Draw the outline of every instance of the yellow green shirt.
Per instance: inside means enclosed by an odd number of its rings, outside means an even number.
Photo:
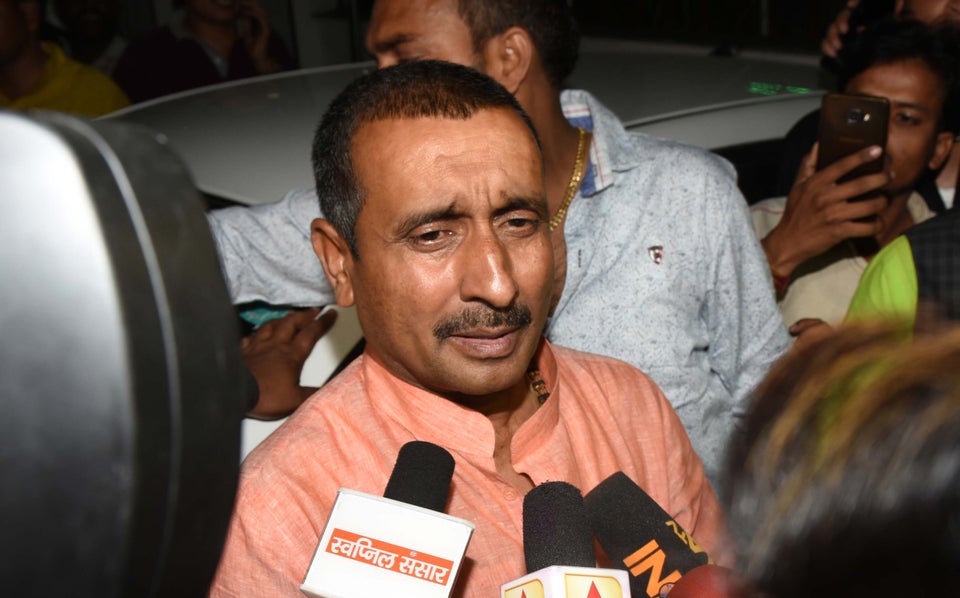
[[[129,105],[129,100],[122,90],[108,77],[93,68],[67,57],[58,46],[52,43],[43,43],[42,47],[48,57],[42,76],[40,86],[31,93],[13,100],[0,93],[0,108],[19,110],[40,109],[59,111],[87,117],[94,117],[106,114]]]
[[[911,247],[907,237],[901,235],[879,252],[871,261],[864,273],[852,300],[845,321],[860,321],[878,318],[900,320],[912,330],[915,323],[918,301],[918,290],[917,275]]]

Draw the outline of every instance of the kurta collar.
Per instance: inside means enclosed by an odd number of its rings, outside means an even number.
[[[450,450],[478,457],[493,459],[494,433],[492,424],[484,415],[403,381],[392,374],[377,360],[365,353],[362,366],[365,390],[373,406],[385,416],[409,431],[413,437],[440,445]],[[526,444],[541,436],[545,437],[557,423],[559,416],[558,370],[554,354],[547,341],[543,340],[535,358],[538,367],[550,393],[550,398],[518,429],[513,442],[515,447],[520,443]]]

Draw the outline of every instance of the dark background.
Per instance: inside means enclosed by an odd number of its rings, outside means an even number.
[[[734,52],[742,50],[767,50],[780,52],[817,53],[822,35],[846,0],[572,0],[572,5],[584,36],[690,44],[724,48]],[[361,44],[373,0],[259,0],[270,16],[273,26],[296,53],[298,30],[302,36],[304,19],[340,24],[343,40],[331,43],[343,46],[342,51],[333,51],[319,62],[328,63],[367,59]],[[124,5],[123,31],[129,39],[168,19],[174,0],[122,0]],[[301,63],[309,66],[319,63],[316,58],[304,57]]]

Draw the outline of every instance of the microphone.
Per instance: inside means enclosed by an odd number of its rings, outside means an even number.
[[[446,598],[450,596],[474,527],[471,522],[444,514],[455,464],[453,457],[444,449],[428,442],[412,441],[402,446],[382,497],[343,488],[339,491],[301,588],[305,594],[319,598],[367,598],[371,596],[388,596],[402,598]]]
[[[683,575],[699,566],[711,563],[708,555],[650,496],[622,472],[617,472],[606,479],[584,497],[584,503],[588,516],[598,540],[612,563],[629,571],[632,596],[637,597],[659,598],[668,585],[678,583]]]
[[[624,571],[597,568],[593,536],[586,513],[581,492],[572,484],[557,481],[543,483],[533,489],[523,498],[523,532],[525,561],[528,575],[502,585],[501,598],[532,598],[536,596],[547,598],[573,597],[580,598],[630,598],[628,576]]]
[[[437,445],[426,441],[410,441],[401,447],[393,470],[384,491],[383,497],[443,513],[449,496],[450,485],[455,466],[455,461],[448,451]]]

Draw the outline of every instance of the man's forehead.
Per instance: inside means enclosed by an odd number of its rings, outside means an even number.
[[[457,0],[377,0],[373,8],[371,26],[367,34],[368,50],[377,51],[377,46],[385,44],[418,39],[428,34],[439,35],[451,34],[449,30],[437,31],[430,24],[440,20],[460,19]]]
[[[389,161],[391,168],[401,168],[404,173],[418,171],[418,164],[433,164],[436,158],[449,167],[448,158],[458,156],[482,156],[487,149],[499,156],[508,156],[509,168],[517,174],[532,166],[538,173],[537,182],[542,184],[542,158],[534,136],[519,114],[507,107],[478,108],[469,118],[449,118],[441,116],[418,116],[381,118],[368,121],[358,127],[351,142],[350,150],[358,178],[363,179],[383,170]],[[505,136],[510,138],[509,144],[502,143]],[[363,180],[358,180],[360,186],[365,187]],[[517,129],[522,129],[525,134],[519,134]],[[535,183],[532,188],[539,188]]]
[[[943,92],[944,82],[941,75],[926,62],[919,58],[910,58],[889,62],[883,62],[872,65],[851,79],[847,86],[848,89],[856,90],[866,86],[874,85],[879,81],[885,88],[893,85],[895,80],[889,77],[891,71],[900,71],[911,77],[906,81],[902,81],[900,86],[903,90],[913,96],[918,94],[926,99],[942,102],[942,93],[935,93],[933,97],[927,98],[926,89],[917,88],[917,84],[922,86],[926,82],[930,82],[935,86],[934,92]],[[907,81],[909,85],[903,86]]]

